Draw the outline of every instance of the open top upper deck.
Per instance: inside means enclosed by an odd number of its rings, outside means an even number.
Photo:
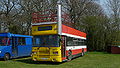
[[[50,22],[54,22],[58,23],[58,15],[57,11],[58,13],[57,9],[52,9],[54,10],[48,9],[50,10],[46,10],[32,13],[32,22],[33,24],[40,23],[45,23],[48,22],[46,23]],[[61,20],[62,24],[69,25],[72,23],[71,20],[70,16],[69,15],[69,14],[64,11],[61,10]]]
[[[80,31],[73,28],[70,28],[73,26],[73,22],[72,22],[70,17],[69,14],[63,11],[62,10],[61,5],[58,5],[58,10],[51,10],[53,9],[49,10],[51,9],[47,10],[41,11],[33,13],[33,18],[32,16],[33,21],[32,24],[33,22],[32,27],[32,35],[47,35],[56,34],[63,35],[71,37],[79,38],[84,39],[86,39],[86,33]],[[71,26],[71,27],[67,27],[70,26]]]

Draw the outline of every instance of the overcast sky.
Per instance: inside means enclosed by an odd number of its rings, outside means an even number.
[[[104,12],[108,14],[108,9],[106,8],[108,8],[106,4],[106,1],[108,0],[98,0],[101,2],[99,3],[103,8],[104,11],[106,11]]]

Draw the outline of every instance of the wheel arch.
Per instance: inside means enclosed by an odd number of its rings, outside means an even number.
[[[9,52],[7,52],[3,55],[8,54],[9,54],[10,58],[11,57],[11,53]]]

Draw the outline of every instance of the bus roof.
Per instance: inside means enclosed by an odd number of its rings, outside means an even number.
[[[9,33],[0,33],[0,36],[5,37],[28,37],[32,38],[32,36],[26,35],[22,35]]]
[[[86,39],[86,33],[80,31],[75,29],[62,24],[62,35],[63,35],[76,38]]]

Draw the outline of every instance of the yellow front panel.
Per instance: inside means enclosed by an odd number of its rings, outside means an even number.
[[[57,28],[57,24],[49,24],[47,25],[33,25],[32,28],[32,35],[43,35],[56,34],[58,33]],[[52,26],[52,30],[47,30],[39,31],[38,28],[41,27],[46,27],[47,26]]]
[[[33,47],[32,52],[33,52],[32,57],[33,60],[36,61],[49,61],[58,62],[62,62],[61,51],[61,47]]]

